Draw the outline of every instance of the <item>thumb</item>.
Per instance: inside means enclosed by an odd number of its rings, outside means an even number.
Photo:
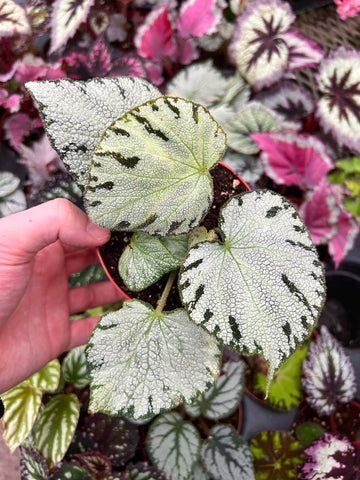
[[[84,212],[69,201],[65,199],[55,199],[40,205],[18,213],[11,215],[0,220],[0,247],[10,250],[13,257],[18,255],[24,260],[33,256],[42,249],[58,240],[67,245],[80,248],[96,246],[103,244],[110,239],[110,231],[94,224]]]

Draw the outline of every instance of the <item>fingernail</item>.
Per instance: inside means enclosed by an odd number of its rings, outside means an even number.
[[[90,220],[87,226],[87,232],[93,237],[98,240],[106,241],[109,237],[110,236],[110,232],[109,230],[99,226],[91,221]]]

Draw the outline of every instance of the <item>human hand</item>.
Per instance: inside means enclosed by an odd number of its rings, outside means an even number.
[[[99,318],[89,318],[73,321],[68,320],[71,314],[78,313],[90,308],[120,300],[121,296],[110,282],[103,282],[82,287],[68,289],[68,276],[91,264],[97,263],[96,246],[103,244],[110,238],[110,232],[92,223],[85,213],[65,199],[56,199],[0,220],[0,394],[8,390],[33,374],[62,353],[87,342],[91,332]]]

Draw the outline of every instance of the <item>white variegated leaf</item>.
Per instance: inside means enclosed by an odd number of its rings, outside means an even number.
[[[308,357],[303,363],[303,385],[306,395],[307,401],[311,407],[317,411],[319,415],[329,415],[335,412],[337,406],[337,402],[346,403],[353,399],[356,393],[357,387],[354,368],[350,359],[343,349],[340,344],[328,331],[325,326],[322,326],[316,341],[311,343],[308,353]]]
[[[0,198],[5,197],[15,192],[18,188],[20,186],[21,180],[17,177],[11,172],[5,171],[1,172],[0,173]]]
[[[287,31],[282,38],[286,43],[290,51],[289,66],[289,70],[299,69],[309,67],[313,67],[321,61],[325,54],[325,53],[318,44],[304,36],[297,31]]]
[[[25,85],[39,106],[39,110],[48,135],[52,145],[59,155],[67,169],[81,189],[84,190],[87,183],[92,155],[99,142],[104,131],[111,123],[132,108],[150,99],[161,95],[159,91],[144,79],[130,77],[96,78],[85,81],[74,81],[67,79],[52,81],[29,82]]]
[[[219,366],[220,351],[214,338],[203,329],[191,322],[184,310],[180,309],[170,312],[158,313],[149,305],[136,300],[124,303],[122,309],[107,314],[101,318],[89,341],[86,353],[91,375],[91,390],[90,409],[110,414],[128,416],[136,419],[153,416],[164,410],[168,410],[183,402],[188,402],[206,390],[215,380],[219,374]]]
[[[54,359],[39,371],[32,375],[27,381],[31,386],[44,392],[52,392],[56,390],[59,384],[60,378],[60,364],[58,359]]]
[[[318,102],[317,107],[317,114],[320,120],[320,123],[326,133],[330,132],[335,138],[339,145],[342,145],[360,152],[360,53],[355,50],[347,50],[343,47],[341,47],[330,53],[321,63],[319,67],[319,72],[317,77],[319,88],[323,95]]]
[[[42,394],[41,390],[35,388],[29,383],[25,381],[2,395],[1,397],[5,408],[5,412],[2,421],[2,431],[4,440],[12,452],[24,441],[31,431],[40,408],[42,398]]]
[[[210,431],[209,438],[203,442],[201,453],[201,460],[204,467],[213,480],[255,480],[253,464],[253,456],[247,443],[236,431],[231,425],[215,425]]]
[[[51,399],[40,413],[34,431],[34,439],[35,445],[46,460],[49,467],[56,465],[64,456],[74,435],[78,422],[80,409],[79,400],[75,394],[58,394]]]
[[[201,439],[196,427],[189,422],[184,421],[178,413],[174,412],[170,412],[160,416],[152,423],[147,436],[147,450],[153,463],[161,470],[164,471],[167,477],[172,480],[188,480],[191,473],[199,459]]]
[[[295,18],[288,3],[278,0],[269,1],[265,0],[252,0],[247,5],[244,13],[238,18],[230,48],[230,55],[242,76],[257,90],[274,83],[282,77],[287,67],[289,59],[289,49],[282,37]]]
[[[189,480],[211,480],[210,476],[208,474],[204,469],[201,464],[202,463],[198,463],[197,465],[196,463],[194,470],[192,474],[189,478]]]
[[[236,362],[228,361],[223,368],[224,372],[217,380],[213,386],[190,405],[185,406],[187,413],[193,417],[201,415],[213,420],[218,420],[226,417],[232,414],[236,409],[241,401],[244,388],[244,366],[243,362]]]
[[[90,378],[87,369],[87,365],[85,353],[85,346],[79,346],[72,349],[66,356],[63,361],[62,366],[62,373],[65,381],[70,383],[76,388],[83,388],[87,386],[90,382]]]
[[[266,132],[279,130],[279,122],[276,115],[269,109],[265,106],[257,102],[249,102],[249,103],[240,108],[236,113],[223,123],[223,127],[227,135],[228,142],[228,146],[237,151],[243,154],[249,155],[259,153],[259,148],[256,142],[249,136],[254,133]]]
[[[262,164],[258,156],[252,155],[245,155],[238,152],[228,150],[223,158],[223,162],[229,166],[234,170],[248,183],[256,183],[260,178],[263,173],[263,169]]]
[[[196,323],[203,326],[232,349],[245,354],[259,351],[270,363],[268,380],[272,378],[275,371],[308,335],[315,324],[324,301],[325,285],[323,269],[308,232],[292,204],[283,197],[270,191],[256,190],[232,198],[221,210],[219,226],[222,232],[223,243],[216,242],[199,244],[191,249],[181,271],[180,286],[182,297],[191,318]]]
[[[0,37],[8,37],[20,34],[21,35],[31,35],[31,27],[25,11],[23,7],[16,2],[12,0],[0,0]]]
[[[65,44],[75,33],[80,24],[86,21],[90,8],[95,2],[95,0],[79,0],[74,2],[73,0],[55,0],[52,10],[51,21],[51,42],[50,53],[52,53]]]
[[[133,291],[140,291],[153,284],[165,274],[180,267],[186,256],[188,249],[188,234],[169,237],[155,237],[143,232],[135,232],[132,236],[130,245],[125,248],[119,260],[119,273],[126,286]]]
[[[226,135],[206,109],[200,105],[178,97],[168,97],[164,96],[147,102],[128,112],[110,126],[105,132],[98,147],[93,156],[88,185],[85,196],[87,212],[95,223],[112,230],[141,231],[161,236],[186,233],[203,219],[211,205],[213,197],[213,185],[209,170],[217,164],[223,155],[226,144]]]
[[[0,218],[22,211],[26,208],[27,204],[26,203],[26,196],[22,190],[19,189],[7,196],[0,199]]]

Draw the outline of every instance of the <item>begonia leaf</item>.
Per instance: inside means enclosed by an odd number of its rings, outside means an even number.
[[[101,34],[97,39],[87,57],[87,67],[91,72],[93,77],[105,77],[110,70],[111,62],[111,54],[110,50],[104,40],[104,38]]]
[[[240,175],[246,182],[251,183],[256,183],[259,179],[263,173],[263,169],[260,160],[257,156],[253,155],[245,155],[235,151],[228,150],[223,158],[223,162],[228,165]]]
[[[169,237],[155,237],[143,232],[136,232],[132,235],[131,242],[123,251],[119,260],[119,273],[126,286],[133,291],[140,291],[153,284],[165,274],[180,267],[188,251],[188,234]]]
[[[326,151],[325,147],[321,141],[314,137],[295,133],[272,132],[268,133],[260,133],[252,134],[251,137],[255,140],[262,151],[260,156],[265,174],[271,178],[277,184],[293,185],[298,187],[303,190],[316,187],[325,174],[334,167],[333,163]]]
[[[138,29],[135,36],[134,41],[138,54],[154,62],[161,62],[163,57],[173,57],[176,52],[176,45],[173,36],[173,28],[170,17],[169,10],[169,5],[162,5],[152,10],[147,16],[143,24]]]
[[[315,66],[321,61],[325,54],[324,50],[315,42],[304,36],[297,31],[287,31],[282,38],[286,43],[290,52],[288,70],[292,70]]]
[[[330,53],[320,64],[317,78],[320,91],[323,95],[318,102],[317,107],[317,113],[321,125],[325,132],[333,135],[340,146],[343,145],[360,153],[360,52],[353,50],[347,50],[343,47],[339,47],[338,49]]]
[[[26,380],[31,386],[40,390],[44,392],[53,392],[57,389],[60,379],[60,364],[58,359],[54,359],[39,371],[34,374]]]
[[[63,462],[57,470],[50,476],[51,480],[97,480],[94,476],[90,474],[83,468],[78,465],[71,463],[67,462]]]
[[[73,37],[80,24],[86,21],[90,8],[95,2],[95,0],[80,0],[75,2],[71,0],[55,0],[52,8],[51,21],[51,42],[50,53],[53,53],[67,42],[69,38]]]
[[[152,461],[160,470],[164,471],[167,477],[172,480],[188,480],[189,477],[199,458],[201,441],[199,433],[194,425],[189,422],[183,420],[181,416],[176,412],[170,412],[157,417],[152,423],[148,432],[147,439],[147,450]]]
[[[127,465],[126,470],[122,473],[121,480],[166,480],[165,473],[161,471],[154,466],[150,465],[146,462],[138,462],[136,463]]]
[[[227,135],[228,142],[228,146],[237,151],[243,154],[248,155],[254,154],[259,152],[259,148],[257,143],[252,137],[252,135],[260,132],[269,132],[279,130],[279,122],[277,116],[269,109],[265,106],[257,102],[250,102],[239,108],[239,109],[236,113],[231,116],[223,123],[223,127]]]
[[[177,22],[178,33],[184,38],[193,37],[200,37],[204,35],[209,35],[215,32],[217,28],[216,28],[221,18],[221,11],[218,6],[218,2],[215,0],[187,0],[181,4],[181,5]]]
[[[244,375],[245,371],[243,362],[236,362],[228,361],[223,368],[224,373],[220,376],[212,387],[191,404],[185,406],[186,412],[193,417],[202,415],[209,419],[216,420],[227,417],[235,411],[241,401],[244,388]]]
[[[47,133],[53,146],[58,153],[64,164],[82,190],[84,190],[88,179],[91,157],[100,140],[102,134],[109,125],[127,111],[149,99],[160,96],[160,92],[148,82],[139,78],[127,77],[115,78],[91,79],[85,82],[65,79],[57,81],[30,82],[25,85],[39,105],[40,113],[44,122]]]
[[[93,332],[86,351],[91,377],[91,389],[90,410],[112,414],[129,416],[135,419],[150,417],[164,410],[168,410],[182,402],[188,402],[207,389],[215,380],[219,374],[219,351],[216,341],[200,327],[192,323],[183,309],[158,314],[150,305],[137,300],[124,302],[122,309],[104,315]],[[133,392],[129,398],[128,391]]]
[[[323,304],[325,291],[324,273],[315,248],[305,227],[292,204],[283,197],[270,191],[257,190],[234,197],[225,204],[220,213],[219,227],[222,233],[222,242],[200,243],[191,249],[180,273],[180,289],[183,300],[192,320],[203,327],[232,349],[240,353],[261,353],[270,364],[268,380],[272,378],[276,370],[308,336],[318,317]]]
[[[186,233],[201,222],[211,205],[213,196],[213,185],[209,170],[219,162],[225,149],[225,133],[205,108],[182,98],[165,96],[148,102],[128,112],[112,124],[105,132],[97,149],[94,154],[87,188],[85,196],[87,212],[94,222],[112,230],[143,231],[153,235],[165,236]]]
[[[308,358],[303,362],[303,385],[306,395],[307,402],[320,415],[329,415],[336,410],[337,402],[346,403],[354,398],[357,388],[354,368],[350,359],[345,352],[338,341],[329,333],[325,326],[322,326],[316,341],[311,343],[308,354]]]
[[[106,477],[111,476],[112,472],[112,465],[110,459],[104,455],[98,452],[84,452],[73,455],[81,467],[85,469],[88,473],[92,475],[96,478],[100,478],[102,479]]]
[[[302,464],[304,457],[303,448],[301,444],[296,440],[287,431],[262,431],[253,438],[250,443],[251,450],[255,458],[254,463],[256,478],[274,478],[283,480],[296,478],[296,471]]]
[[[31,35],[31,28],[25,9],[20,5],[16,2],[12,0],[0,0],[0,37],[9,37],[20,34],[21,35]]]
[[[303,475],[304,480],[329,480],[334,479],[353,480],[357,480],[358,476],[357,474],[359,465],[360,458],[359,449],[356,450],[353,444],[345,437],[330,433],[325,432],[324,436],[316,441],[305,450],[306,457],[301,472]]]
[[[31,447],[20,446],[20,474],[22,480],[48,480],[49,476],[49,470],[46,464],[46,461],[35,448]]]
[[[16,191],[20,185],[21,181],[18,177],[11,172],[7,171],[4,171],[0,172],[0,198],[6,197],[6,196],[10,195]]]
[[[70,383],[76,388],[82,388],[86,387],[89,383],[90,379],[87,371],[85,351],[85,346],[80,346],[72,349],[65,357],[62,363],[62,373],[65,381]]]
[[[78,397],[74,394],[59,394],[51,398],[39,415],[34,431],[34,439],[35,445],[46,460],[49,467],[55,466],[64,456],[70,444],[71,440],[74,435],[78,422],[80,409]]]
[[[295,428],[295,433],[296,437],[305,448],[309,446],[316,440],[323,436],[325,431],[323,427],[319,423],[311,421],[305,421],[298,424]]]
[[[236,431],[231,425],[225,425],[219,424],[210,429],[209,436],[203,443],[201,451],[201,462],[205,470],[213,480],[255,480],[253,465],[253,456],[247,443]]]
[[[283,34],[288,30],[295,17],[289,4],[280,0],[274,0],[270,3],[266,0],[253,0],[246,5],[244,13],[238,18],[230,48],[230,55],[238,69],[245,79],[257,90],[274,83],[282,77],[288,65],[289,57],[289,48],[283,38]]]

